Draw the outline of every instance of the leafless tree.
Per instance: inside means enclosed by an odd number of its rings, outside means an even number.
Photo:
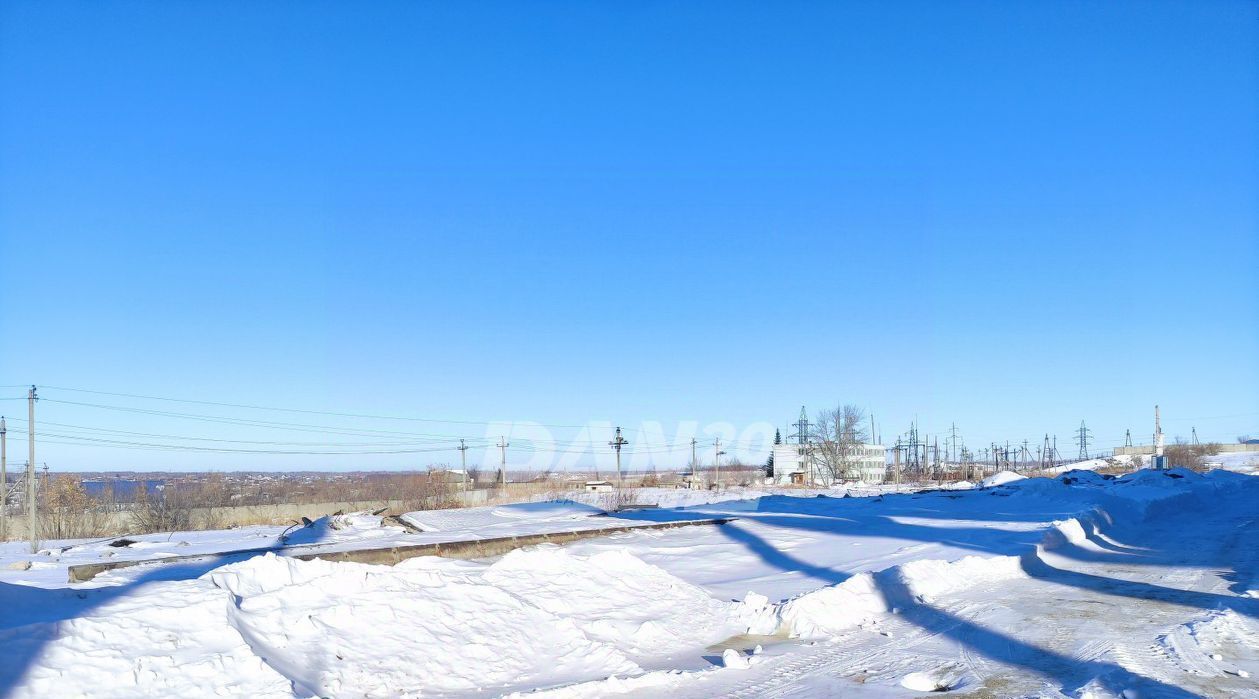
[[[107,503],[88,496],[80,478],[68,475],[59,475],[40,491],[41,504],[39,510],[41,531],[51,539],[79,538],[102,535],[109,527],[110,512]]]
[[[866,421],[864,411],[857,406],[850,404],[820,411],[810,429],[811,456],[823,478],[831,482],[847,478],[856,478],[860,476],[859,468],[862,446],[869,438],[865,428]]]
[[[137,531],[144,533],[190,530],[192,523],[193,505],[172,483],[151,496],[142,482],[137,490],[136,501],[131,515]]]

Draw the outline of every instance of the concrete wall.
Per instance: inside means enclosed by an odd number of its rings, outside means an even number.
[[[1156,451],[1152,445],[1138,445],[1131,447],[1115,447],[1114,452],[1115,456],[1124,455],[1152,455]],[[1219,444],[1219,453],[1228,453],[1259,452],[1259,445],[1252,445],[1232,443],[1230,444]]]
[[[196,529],[203,529],[206,523],[212,523],[216,529],[255,524],[269,524],[280,525],[289,524],[304,516],[312,519],[335,512],[374,511],[388,507],[388,514],[401,514],[414,504],[413,500],[373,500],[369,501],[347,501],[306,504],[281,503],[276,504],[211,508],[196,508],[192,510],[192,526]],[[135,530],[130,513],[124,511],[105,515],[104,527],[120,536]],[[468,507],[487,504],[490,490],[473,490],[466,492],[451,493],[452,497]],[[25,515],[7,517],[8,540],[23,539],[28,536],[27,519]]]

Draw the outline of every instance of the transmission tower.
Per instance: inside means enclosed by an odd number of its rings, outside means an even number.
[[[1079,460],[1083,461],[1089,459],[1088,451],[1088,447],[1091,441],[1090,436],[1091,432],[1086,426],[1082,419],[1081,425],[1078,431],[1077,440],[1079,448]]]
[[[1130,429],[1126,430],[1125,443],[1124,447],[1133,447],[1132,439]]]
[[[1191,443],[1196,446],[1200,444],[1198,436],[1196,432],[1196,427],[1191,428],[1192,432]]]
[[[957,444],[958,442],[957,428],[955,423],[951,423],[951,432],[949,440],[950,444],[949,460],[955,462],[958,456]]]
[[[807,444],[809,437],[808,429],[810,424],[807,418],[807,414],[804,406],[802,405],[799,418],[795,425],[797,432],[793,436],[797,437],[799,446]]]

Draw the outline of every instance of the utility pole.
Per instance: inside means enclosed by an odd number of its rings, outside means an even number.
[[[463,483],[463,489],[465,493],[468,491],[469,482],[466,461],[466,453],[469,447],[466,446],[465,440],[461,438],[460,441],[460,446],[456,448],[461,452],[461,463]]]
[[[726,454],[726,452],[721,450],[720,441],[720,436],[715,439],[715,474],[714,481],[718,490],[720,490],[720,460],[721,456]]]
[[[618,426],[615,431],[615,439],[608,444],[616,451],[617,486],[618,490],[622,487],[621,454],[622,446],[630,443],[622,437],[622,429]]]
[[[1082,420],[1078,433],[1077,440],[1079,447],[1079,452],[1078,456],[1079,460],[1083,461],[1088,459],[1088,446],[1091,440],[1089,436],[1091,431],[1087,429],[1084,421]]]
[[[1191,441],[1192,445],[1197,446],[1200,444],[1199,441],[1198,436],[1196,432],[1196,427],[1191,427],[1192,433]]]
[[[505,486],[505,451],[508,446],[511,446],[505,440],[505,436],[500,436],[499,444],[497,445],[500,450],[500,468],[498,474],[497,482],[501,486]]]
[[[691,474],[693,478],[697,476],[698,467],[696,451],[697,439],[693,437],[691,440],[692,451],[691,468]]]
[[[28,393],[28,443],[29,449],[27,469],[29,528],[31,550],[33,554],[38,553],[38,547],[39,543],[36,492],[35,461],[35,403],[37,399],[36,387],[32,385]]]
[[[7,466],[6,437],[7,431],[4,417],[0,415],[0,542],[7,540],[7,509],[8,499]]]

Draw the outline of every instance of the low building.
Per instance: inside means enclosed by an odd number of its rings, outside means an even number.
[[[817,448],[812,445],[790,444],[780,444],[773,447],[775,480],[806,485],[830,485],[834,480],[826,466],[820,463],[813,451]],[[862,444],[857,448],[855,473],[851,474],[847,479],[873,483],[882,483],[887,476],[886,447],[875,444]]]
[[[583,489],[587,492],[599,493],[610,492],[614,490],[613,484],[607,481],[587,481]]]

